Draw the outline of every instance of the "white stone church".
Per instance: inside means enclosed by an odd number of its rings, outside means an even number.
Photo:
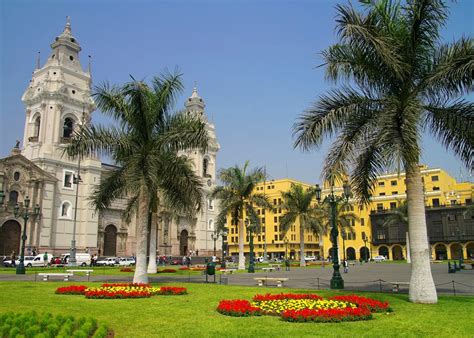
[[[104,172],[116,169],[113,165],[104,164],[97,158],[83,158],[79,165],[78,160],[69,160],[63,153],[63,149],[70,139],[74,130],[89,121],[95,107],[91,94],[92,81],[90,67],[85,72],[80,62],[80,44],[72,34],[69,20],[63,31],[51,45],[51,52],[43,67],[38,63],[22,99],[25,106],[25,121],[23,142],[14,147],[10,156],[0,159],[0,189],[4,196],[0,210],[0,255],[9,255],[13,251],[19,254],[21,237],[25,225],[22,217],[15,218],[13,208],[18,204],[22,208],[25,198],[30,198],[30,210],[38,204],[41,211],[37,217],[30,217],[26,224],[27,252],[34,248],[39,252],[47,251],[56,254],[70,251],[74,225],[76,221],[76,244],[78,252],[87,252],[108,256],[126,256],[136,254],[136,220],[126,223],[122,218],[125,201],[117,200],[111,208],[102,213],[96,212],[89,203],[88,198]],[[193,252],[203,255],[212,255],[213,241],[211,235],[214,231],[214,221],[218,213],[217,206],[207,196],[216,185],[216,155],[219,149],[214,125],[208,121],[204,112],[205,104],[195,88],[185,103],[185,108],[189,113],[197,114],[207,122],[211,145],[206,153],[192,152],[184,154],[192,160],[195,169],[205,183],[205,207],[194,218],[180,217],[171,212],[165,212],[155,218],[157,249],[158,255],[183,255]],[[78,173],[81,181],[77,185]]]

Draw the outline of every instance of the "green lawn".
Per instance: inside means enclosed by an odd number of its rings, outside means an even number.
[[[120,272],[121,267],[95,266],[97,267],[73,267],[76,269],[90,269],[94,270],[93,275],[115,275],[132,276],[135,274],[132,272]],[[69,267],[33,267],[29,268],[26,268],[26,274],[32,274],[42,272],[65,272],[69,269],[73,269],[73,268]],[[160,266],[157,270],[170,269],[178,270],[174,273],[161,273],[156,275],[183,275],[188,276],[188,274],[194,275],[198,275],[202,274],[202,271],[197,271],[179,270],[180,266],[168,266],[164,267]],[[15,274],[15,268],[0,268],[0,274]],[[134,270],[136,267],[129,267]],[[150,274],[151,276],[155,275]]]
[[[423,305],[408,303],[406,295],[399,295],[372,293],[359,293],[383,300],[388,300],[395,312],[391,314],[375,314],[375,320],[362,322],[328,323],[293,323],[283,322],[279,318],[266,316],[260,317],[235,318],[221,315],[214,310],[221,299],[250,299],[254,294],[267,292],[276,293],[283,291],[299,292],[303,290],[196,284],[181,283],[171,284],[187,287],[189,294],[184,296],[157,296],[146,299],[108,300],[97,300],[87,299],[82,296],[60,295],[53,294],[56,287],[69,284],[64,282],[1,282],[0,312],[13,311],[20,312],[34,310],[38,312],[47,311],[56,314],[88,315],[104,322],[115,331],[117,337],[229,337],[244,336],[267,337],[362,336],[372,337],[391,336],[401,336],[472,337],[472,315],[474,311],[474,297],[463,297],[441,296],[438,305]],[[336,292],[324,291],[316,291],[323,296],[332,295]],[[97,285],[97,283],[87,283],[87,285]]]

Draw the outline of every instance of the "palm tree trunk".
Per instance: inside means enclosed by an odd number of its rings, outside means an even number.
[[[244,232],[243,219],[241,220],[239,220],[239,256],[238,269],[241,270],[245,270],[245,265],[244,246]]]
[[[139,201],[138,213],[137,218],[137,226],[136,233],[137,237],[136,258],[136,267],[134,276],[133,281],[135,283],[148,283],[147,268],[146,256],[147,254],[148,225],[149,203],[149,197],[146,191],[146,187],[142,187],[140,192]]]
[[[150,214],[151,220],[150,236],[149,253],[149,259],[147,271],[148,274],[154,274],[157,272],[156,257],[156,244],[157,246],[156,240],[157,224],[154,220],[153,213]]]
[[[423,189],[420,170],[417,165],[406,168],[406,180],[408,209],[409,231],[411,266],[411,274],[409,292],[409,300],[416,303],[437,303],[437,294],[431,271],[430,260],[430,251],[428,242]]]
[[[301,217],[300,219],[300,267],[304,267],[305,266],[305,262],[304,245],[304,227],[302,223],[301,222]]]

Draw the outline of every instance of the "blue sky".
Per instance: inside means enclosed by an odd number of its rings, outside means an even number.
[[[336,40],[334,29],[335,4],[345,1],[182,1],[126,1],[98,0],[94,1],[4,0],[0,2],[0,158],[8,155],[16,140],[23,138],[24,112],[21,97],[31,77],[37,52],[41,52],[43,63],[49,54],[50,44],[63,29],[66,15],[71,16],[72,31],[82,47],[81,62],[85,68],[88,54],[93,56],[93,82],[121,83],[129,80],[129,74],[139,79],[148,79],[167,68],[171,70],[178,66],[184,74],[185,91],[176,108],[181,109],[185,98],[190,95],[195,81],[207,106],[206,111],[210,119],[215,123],[221,148],[218,157],[218,167],[227,167],[250,160],[251,166],[266,166],[271,178],[289,177],[312,183],[319,181],[321,167],[327,145],[317,152],[305,153],[293,149],[292,126],[298,115],[332,85],[324,80],[324,70],[316,67],[320,62],[318,53]],[[459,0],[451,3],[451,17],[442,35],[447,42],[463,35],[473,35],[474,0]],[[454,176],[469,179],[467,171],[460,162],[430,138],[425,138],[423,162],[431,166],[444,168]],[[104,121],[96,111],[94,121]]]

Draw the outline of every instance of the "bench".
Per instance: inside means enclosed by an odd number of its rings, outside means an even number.
[[[274,267],[265,267],[261,269],[265,272],[271,272],[275,271],[276,268]]]
[[[50,276],[55,277],[63,277],[64,279],[64,281],[69,281],[69,277],[71,277],[74,275],[71,273],[40,273],[37,275],[43,278],[43,281],[48,281],[48,280]]]
[[[390,283],[392,286],[392,292],[397,293],[398,293],[400,289],[400,285],[404,285],[408,286],[411,284],[408,282],[390,282]]]
[[[85,272],[87,277],[91,276],[89,275],[95,270],[81,269],[73,269],[69,270],[66,270],[66,272],[74,274],[74,273],[81,272]]]
[[[267,285],[268,283],[268,281],[276,281],[277,287],[282,287],[284,283],[284,282],[288,280],[288,278],[284,278],[278,277],[278,278],[260,277],[255,277],[254,280],[256,280],[259,287],[260,286]]]
[[[238,269],[221,269],[220,272],[225,275],[228,274],[233,274],[233,272],[234,272]]]

